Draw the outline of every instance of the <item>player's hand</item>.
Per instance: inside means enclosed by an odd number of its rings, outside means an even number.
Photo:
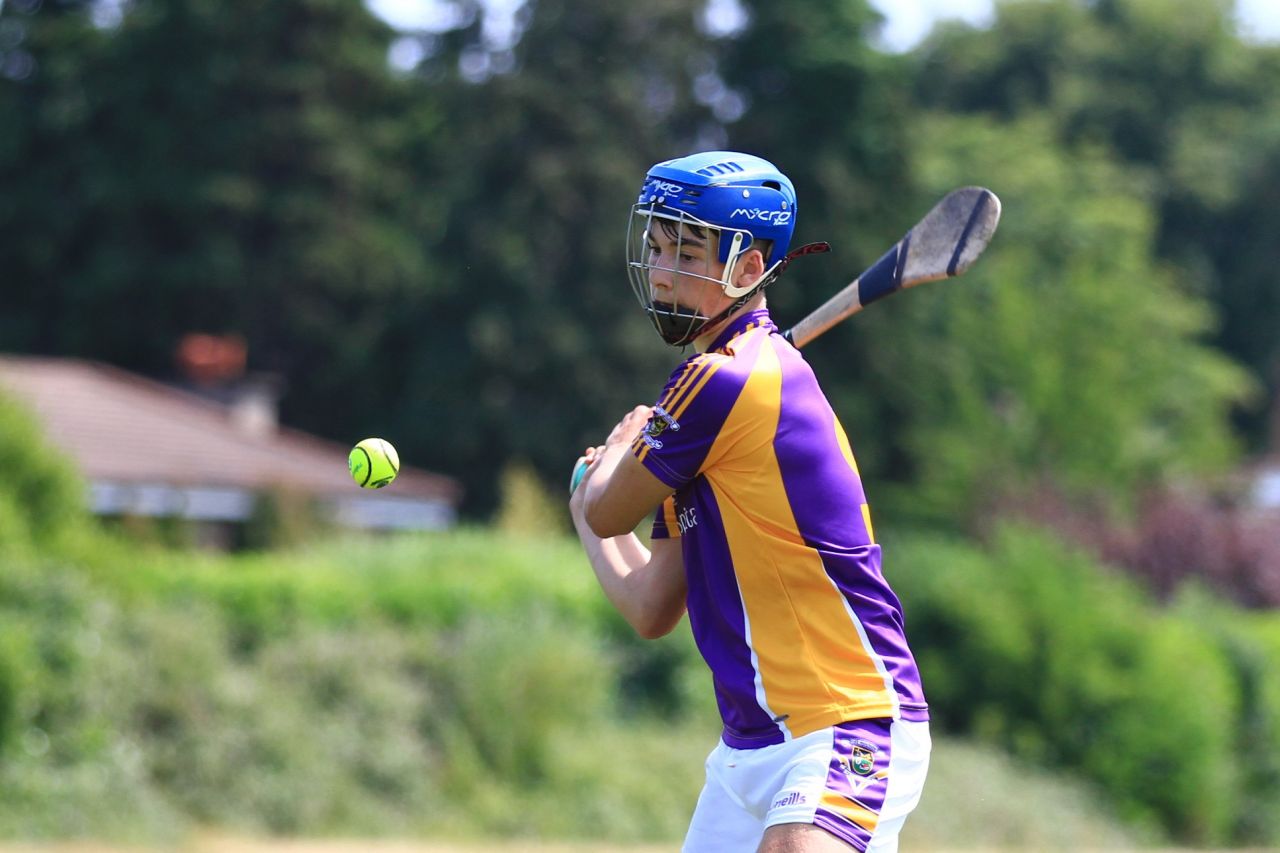
[[[603,445],[585,448],[584,455],[578,459],[587,463],[588,467],[572,493],[569,504],[571,513],[579,513],[583,511],[588,482],[598,468],[607,451],[611,449],[614,455],[620,455],[640,431],[644,429],[652,413],[651,406],[639,405],[625,415],[613,429]]]
[[[605,449],[602,445],[595,447],[589,447],[585,449],[583,455],[575,462],[575,470],[578,464],[585,464],[587,467],[581,479],[571,495],[570,504],[571,511],[582,511],[584,497],[586,490],[585,485],[597,467]]]
[[[645,405],[638,405],[623,417],[613,429],[604,445],[610,446],[620,443],[629,444],[646,425],[652,415],[652,407]]]

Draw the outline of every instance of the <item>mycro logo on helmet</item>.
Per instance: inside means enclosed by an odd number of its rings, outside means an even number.
[[[729,217],[733,219],[742,216],[750,220],[763,221],[778,226],[786,225],[791,221],[792,211],[773,211],[756,208],[736,208]]]
[[[645,190],[669,195],[677,195],[682,193],[684,188],[678,184],[656,180],[656,179],[649,182]]]

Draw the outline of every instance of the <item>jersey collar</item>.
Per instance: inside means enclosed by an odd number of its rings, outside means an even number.
[[[737,336],[757,327],[762,327],[771,333],[778,330],[770,316],[767,308],[759,308],[740,315],[731,321],[721,332],[707,351],[713,352],[722,350]]]

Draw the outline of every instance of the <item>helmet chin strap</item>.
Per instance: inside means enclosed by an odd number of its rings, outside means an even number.
[[[746,304],[758,293],[778,279],[782,273],[795,259],[804,256],[829,252],[831,247],[827,242],[810,243],[793,250],[766,272],[756,282],[741,288],[729,284],[743,238],[743,232],[737,232],[730,253],[730,261],[725,272],[722,285],[726,294],[734,298],[734,302],[714,317],[708,318],[694,310],[683,308],[677,304],[651,301],[646,309],[663,340],[670,345],[683,347],[717,327]]]
[[[759,280],[745,288],[732,287],[728,282],[732,267],[736,265],[736,255],[725,275],[725,291],[727,295],[738,298],[727,308],[715,317],[702,324],[701,329],[712,329],[752,299],[754,295],[778,279],[786,268],[797,258],[808,255],[830,252],[830,245],[824,241],[804,245],[790,252],[763,274]],[[741,231],[735,236],[733,248],[737,250],[741,235]]]
[[[702,325],[702,330],[712,330],[750,301],[772,279],[763,279],[739,297],[723,311]]]

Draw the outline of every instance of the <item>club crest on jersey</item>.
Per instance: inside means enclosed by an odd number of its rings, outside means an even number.
[[[674,432],[680,430],[680,424],[660,406],[655,406],[651,417],[645,429],[647,439],[656,439],[669,428]],[[661,447],[661,443],[656,446]]]

